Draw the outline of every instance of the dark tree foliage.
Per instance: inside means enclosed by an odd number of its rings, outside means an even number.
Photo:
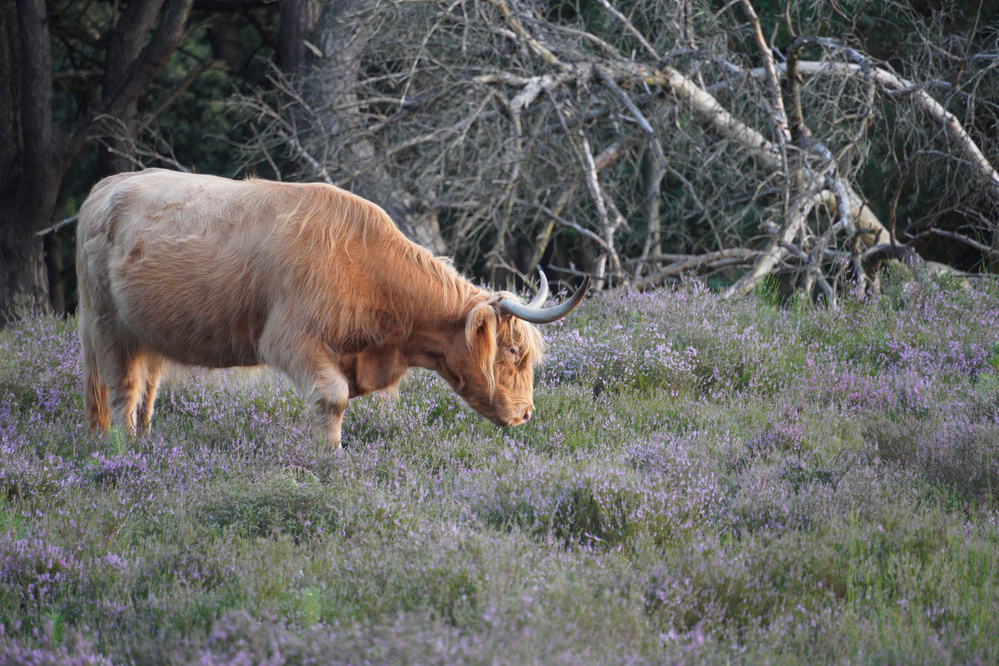
[[[316,9],[312,0],[279,4],[265,0],[86,0],[17,1],[0,9],[0,89],[0,214],[0,320],[12,313],[16,298],[61,310],[73,307],[72,227],[40,237],[36,232],[74,214],[91,187],[103,175],[155,164],[235,176],[233,144],[251,141],[244,108],[230,102],[234,94],[264,87],[270,61],[301,56],[281,44],[290,40],[302,44],[301,32],[310,29]]]
[[[44,261],[44,242],[36,233],[51,222],[57,210],[60,190],[66,170],[109,121],[132,125],[137,112],[136,100],[167,61],[184,34],[193,0],[134,0],[126,5],[99,2],[46,4],[43,0],[19,0],[0,9],[0,32],[5,38],[0,46],[0,89],[8,94],[0,96],[0,117],[6,121],[0,144],[0,258],[0,321],[9,316],[19,295],[39,304],[49,302],[48,270]],[[63,91],[72,91],[73,104],[62,107]]]

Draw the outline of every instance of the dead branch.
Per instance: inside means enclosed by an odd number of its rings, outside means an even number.
[[[701,255],[677,256],[677,260],[655,273],[640,280],[636,280],[632,287],[638,290],[643,290],[660,284],[669,279],[677,278],[689,273],[696,273],[711,272],[727,266],[740,265],[747,265],[761,253],[759,251],[742,248],[731,248]]]
[[[36,236],[43,236],[57,231],[78,221],[79,215],[75,214],[64,219],[46,228],[36,232]]]
[[[601,79],[622,102],[631,113],[633,117],[643,131],[650,136],[654,136],[655,132],[644,116],[625,91],[621,89],[610,75],[604,68],[597,66],[595,69]]]
[[[574,222],[562,218],[556,210],[553,210],[542,204],[534,202],[527,202],[519,199],[518,202],[532,206],[550,218],[552,222],[586,237],[605,250],[610,251],[612,248],[608,245],[606,240],[598,235]]]
[[[913,236],[913,241],[921,239],[930,236],[935,236],[945,238],[959,242],[973,248],[987,256],[994,257],[999,256],[999,250],[993,247],[990,247],[963,234],[938,228],[934,228]]]
[[[598,0],[604,8],[623,24],[629,33],[636,38],[646,51],[655,61],[659,61],[660,57],[656,51],[641,32],[618,10],[606,0]]]
[[[771,46],[767,43],[762,31],[759,19],[750,0],[741,0],[742,5],[750,20],[753,37],[764,63],[764,69],[767,73],[767,84],[776,132],[780,143],[785,143],[791,140],[791,135],[788,125],[788,117],[784,106],[779,78],[776,69]]]
[[[999,180],[955,115],[920,98],[926,92],[858,52],[806,38],[788,49],[786,65],[777,61],[750,0],[737,0],[719,13],[694,0],[677,3],[637,0],[624,12],[609,0],[595,4],[608,20],[555,22],[543,8],[526,0],[431,0],[399,3],[370,3],[362,38],[349,41],[349,57],[337,55],[334,39],[318,39],[328,60],[317,83],[287,86],[259,112],[262,160],[300,176],[350,185],[368,182],[368,197],[380,191],[393,217],[405,217],[415,210],[441,211],[450,252],[466,267],[504,267],[512,275],[528,275],[538,262],[581,266],[599,276],[601,287],[632,280],[635,285],[657,284],[682,274],[731,269],[729,295],[750,293],[763,278],[775,275],[835,306],[845,289],[871,287],[865,276],[885,249],[864,259],[870,249],[893,245],[892,236],[867,202],[870,195],[880,211],[882,192],[860,191],[861,171],[886,129],[885,103],[930,109],[958,154],[988,178]],[[914,139],[896,160],[937,159]],[[803,47],[825,48],[821,63],[800,60]],[[668,28],[685,27],[686,44],[670,46]],[[904,200],[891,206],[893,220],[906,213]],[[750,21],[727,10],[741,3]],[[698,17],[696,45],[692,15]]]
[[[921,86],[882,67],[851,49],[836,45],[841,50],[847,51],[863,61],[848,63],[828,61],[797,61],[796,70],[802,74],[817,76],[858,77],[869,76],[871,80],[882,92],[911,95],[921,109],[943,129],[949,138],[959,146],[967,161],[984,179],[992,196],[999,202],[999,173],[984,154],[978,145],[954,114],[948,111]],[[798,38],[801,46],[815,43],[827,46],[836,44],[831,40],[822,40]],[[756,78],[768,76],[766,70],[761,68],[747,71],[745,75]],[[786,65],[778,65],[778,70],[787,71]]]
[[[786,254],[785,246],[796,245],[795,239],[803,233],[806,220],[815,207],[825,201],[821,193],[817,193],[799,203],[780,236],[774,236],[751,270],[744,275],[724,293],[729,296],[750,293],[765,276],[771,274]]]
[[[650,141],[651,151],[651,157],[647,157],[647,172],[644,185],[646,193],[646,234],[642,252],[635,266],[634,275],[636,279],[642,275],[645,264],[652,252],[659,253],[661,238],[660,203],[661,184],[666,171],[666,160],[661,143],[658,138],[654,138]]]

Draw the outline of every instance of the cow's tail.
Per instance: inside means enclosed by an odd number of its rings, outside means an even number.
[[[88,424],[91,430],[107,430],[110,425],[110,415],[108,407],[108,387],[101,379],[98,360],[92,339],[85,327],[81,327],[80,333],[83,356],[84,404],[84,410]]]

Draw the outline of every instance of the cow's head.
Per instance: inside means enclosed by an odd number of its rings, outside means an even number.
[[[473,409],[500,426],[520,425],[530,419],[533,412],[533,383],[534,367],[542,358],[543,342],[540,332],[532,324],[553,322],[569,314],[582,300],[588,288],[589,275],[569,300],[552,308],[541,308],[548,295],[548,283],[541,272],[541,286],[535,300],[525,305],[509,294],[497,294],[492,298],[473,307],[465,319],[463,337],[452,345],[438,371]]]

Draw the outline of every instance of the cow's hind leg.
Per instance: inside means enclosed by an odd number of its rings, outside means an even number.
[[[102,358],[101,371],[103,379],[107,382],[112,424],[123,427],[127,435],[136,435],[136,417],[141,395],[146,390],[145,371],[145,355],[132,344],[122,343],[108,348]]]
[[[107,402],[108,398],[108,385],[101,379],[100,364],[93,335],[85,321],[81,319],[80,335],[82,352],[84,388],[84,410],[89,428],[93,431],[106,430],[110,424],[110,415]]]
[[[341,429],[343,416],[349,397],[349,385],[328,348],[321,341],[311,338],[289,340],[282,335],[270,340],[266,330],[261,339],[261,356],[266,363],[288,375],[305,396],[312,409],[312,423],[313,435],[317,440],[327,443],[335,449],[341,448]]]
[[[143,384],[140,394],[140,399],[136,414],[138,430],[140,434],[149,434],[156,394],[165,363],[162,357],[152,354],[145,354],[141,377]]]

